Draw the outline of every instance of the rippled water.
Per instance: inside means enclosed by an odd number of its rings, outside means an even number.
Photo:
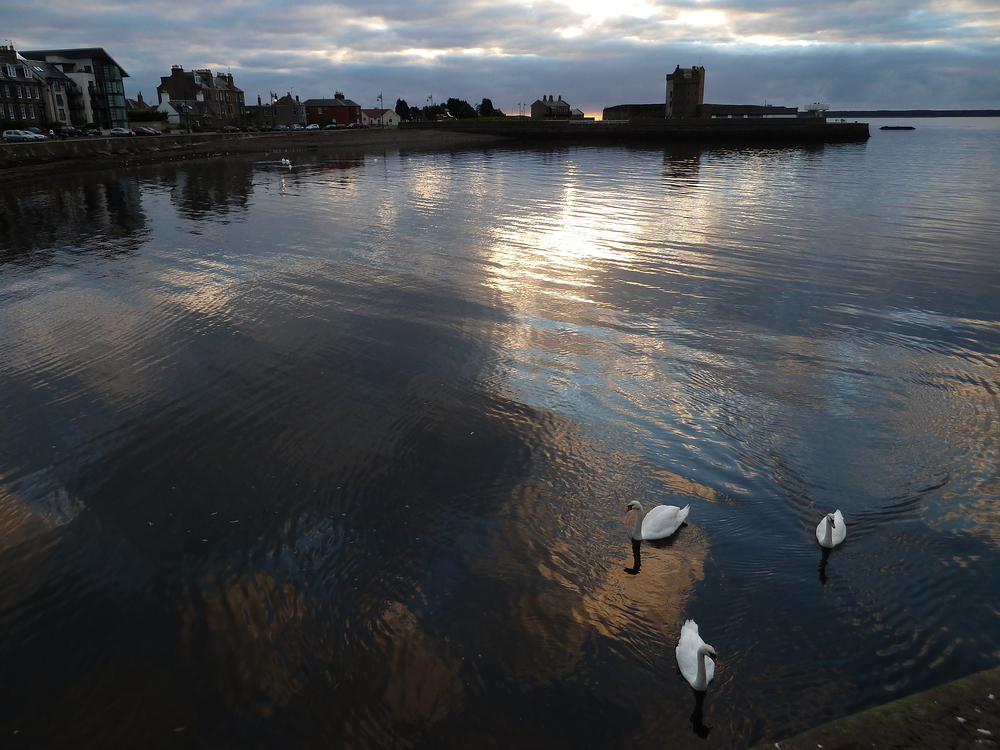
[[[998,476],[1000,123],[988,120],[917,120],[915,132],[874,132],[869,143],[789,150],[588,148],[296,155],[290,169],[268,156],[85,175],[0,191],[0,736],[18,747],[483,748],[746,747],[1000,663],[1000,480]],[[702,706],[677,671],[673,650],[684,618],[696,618],[722,664]],[[669,542],[631,544],[625,502],[691,504],[689,522]],[[823,514],[838,507],[849,521],[847,541],[824,558],[812,531]]]

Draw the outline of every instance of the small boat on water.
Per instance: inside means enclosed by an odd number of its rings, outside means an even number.
[[[880,130],[915,130],[915,126],[890,126],[886,125],[881,127]]]

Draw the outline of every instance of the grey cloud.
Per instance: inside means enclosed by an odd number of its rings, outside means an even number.
[[[432,92],[438,100],[454,96],[472,101],[487,96],[507,112],[546,93],[559,94],[591,114],[616,103],[663,101],[664,75],[676,65],[704,64],[708,71],[707,100],[727,103],[768,101],[792,106],[823,98],[836,107],[996,107],[1000,101],[996,72],[1000,58],[1000,6],[981,0],[946,5],[932,0],[875,2],[761,2],[754,0],[658,3],[659,12],[647,19],[624,16],[604,18],[599,26],[585,25],[585,17],[566,5],[549,0],[529,6],[507,3],[414,0],[386,2],[226,2],[181,1],[162,5],[89,6],[56,0],[43,6],[13,6],[5,11],[5,30],[21,48],[103,46],[131,73],[127,90],[153,98],[157,84],[175,62],[187,68],[229,67],[251,101],[260,93],[293,91],[306,98],[342,91],[363,104],[373,104],[378,93],[421,105]],[[727,12],[725,27],[683,27],[674,22],[680,13],[706,10]],[[811,42],[805,46],[763,46],[739,42],[750,35]],[[447,51],[432,59],[421,59],[405,53],[408,48]],[[501,54],[459,55],[468,48],[499,49]],[[585,28],[581,36],[563,39],[558,29]]]

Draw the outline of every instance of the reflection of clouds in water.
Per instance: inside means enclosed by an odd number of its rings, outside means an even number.
[[[422,630],[414,614],[397,601],[387,608],[382,620],[388,666],[385,674],[383,694],[387,713],[397,721],[408,723],[441,721],[452,711],[460,707],[463,701],[465,689],[460,675],[461,660],[448,653],[446,645],[435,641]]]
[[[620,503],[600,499],[613,497],[617,488],[611,479],[619,468],[605,463],[564,426],[551,437],[549,451],[556,460],[512,493],[498,516],[489,541],[490,552],[474,565],[493,598],[505,603],[487,614],[496,620],[487,629],[505,632],[514,645],[491,655],[515,679],[544,683],[570,675],[576,667],[588,642],[604,638],[606,647],[659,659],[658,651],[676,631],[696,582],[702,578],[707,549],[705,536],[688,524],[671,544],[644,547],[640,575],[628,575],[622,563],[632,561],[627,525],[619,519]],[[588,476],[590,488],[558,486],[555,475]],[[579,463],[580,475],[561,463]]]
[[[179,593],[181,630],[179,636],[182,659],[191,671],[214,683],[215,688],[226,708],[257,716],[268,716],[285,706],[302,685],[301,675],[295,667],[297,654],[290,661],[278,646],[285,644],[292,645],[302,630],[303,619],[309,615],[301,595],[289,584],[281,585],[265,573],[259,571],[232,581],[222,581],[209,574],[194,587],[187,587]]]

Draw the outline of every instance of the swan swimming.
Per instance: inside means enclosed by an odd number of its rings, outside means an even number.
[[[637,501],[633,500],[626,505],[626,512],[636,510],[636,516],[634,527],[631,533],[632,538],[639,540],[643,539],[650,540],[660,539],[668,537],[674,533],[687,518],[690,508],[689,504],[683,508],[666,505],[656,505],[648,514],[644,513],[642,505]]]
[[[681,630],[681,635],[675,651],[678,665],[682,674],[695,691],[705,691],[714,677],[717,661],[716,651],[713,647],[705,643],[699,634],[698,624],[692,620],[686,620]]]
[[[826,548],[832,548],[842,542],[846,536],[846,526],[841,512],[838,508],[834,513],[829,513],[821,520],[816,529],[816,536],[820,545]]]

